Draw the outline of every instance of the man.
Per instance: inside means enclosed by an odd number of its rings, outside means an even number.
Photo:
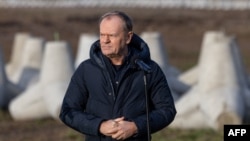
[[[99,27],[100,33],[100,39],[93,44],[90,50],[90,59],[83,61],[76,70],[73,75],[69,85],[61,108],[60,119],[68,126],[84,134],[86,141],[109,141],[116,140],[139,141],[145,141],[148,139],[147,134],[150,130],[150,134],[158,131],[169,125],[174,119],[176,112],[174,103],[166,78],[158,65],[150,59],[150,55],[148,46],[142,39],[132,32],[132,20],[124,13],[119,11],[115,11],[104,14],[100,19]],[[152,71],[148,72],[139,66],[137,62],[141,62]],[[147,87],[145,87],[144,76],[146,76]],[[146,100],[145,92],[148,96],[148,103]]]

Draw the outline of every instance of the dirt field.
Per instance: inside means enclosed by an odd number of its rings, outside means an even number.
[[[236,37],[242,57],[243,61],[248,73],[250,72],[250,11],[209,11],[177,9],[127,9],[115,8],[125,11],[131,16],[134,21],[134,29],[135,33],[139,34],[144,31],[158,31],[162,33],[165,43],[168,55],[169,63],[181,70],[184,71],[196,64],[200,51],[203,35],[206,31],[213,30],[222,30],[231,35]],[[79,37],[81,33],[98,33],[98,26],[97,22],[100,15],[107,11],[114,10],[114,8],[99,9],[76,8],[74,9],[0,9],[0,44],[4,53],[6,63],[9,61],[14,37],[15,33],[20,32],[29,32],[36,36],[44,37],[47,40],[54,40],[54,33],[59,33],[60,39],[68,41],[71,45],[74,53],[76,52]],[[36,121],[14,122],[9,116],[7,111],[0,114],[0,141],[37,141],[74,140],[76,133],[57,121],[50,119]]]

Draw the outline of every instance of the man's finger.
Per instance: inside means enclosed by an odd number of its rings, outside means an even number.
[[[124,117],[122,117],[114,119],[115,122],[119,122],[124,120]]]

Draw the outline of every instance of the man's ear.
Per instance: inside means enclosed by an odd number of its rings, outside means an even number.
[[[133,32],[131,31],[127,33],[127,37],[126,44],[129,44],[131,41],[133,34]]]

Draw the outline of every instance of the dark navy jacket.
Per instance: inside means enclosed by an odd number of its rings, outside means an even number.
[[[152,68],[152,73],[147,74],[147,93],[149,97],[150,113],[149,115],[151,134],[162,129],[171,123],[174,119],[176,112],[173,99],[166,78],[158,65],[154,61],[150,60],[150,55],[148,46],[141,38],[134,34],[129,45],[130,54],[127,58],[122,69],[119,73],[118,77],[113,77],[111,70],[110,65],[105,57],[101,53],[99,41],[96,41],[92,46],[90,50],[90,59],[87,60],[81,63],[74,73],[65,95],[61,109],[60,118],[66,125],[84,134],[86,141],[112,141],[112,138],[100,134],[99,127],[102,121],[116,118],[124,116],[126,120],[135,122],[138,129],[138,134],[126,140],[129,141],[143,141],[147,140],[147,124],[145,99],[144,74],[135,64],[134,58],[139,58],[148,64]]]

